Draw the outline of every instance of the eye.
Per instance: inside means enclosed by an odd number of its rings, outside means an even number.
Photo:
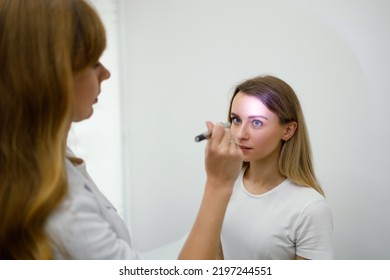
[[[98,68],[101,64],[99,60],[98,62],[96,62],[93,66],[93,68]]]
[[[251,124],[255,127],[261,127],[263,124],[263,122],[259,120],[253,120]]]
[[[236,125],[241,123],[241,121],[238,117],[234,116],[231,116],[231,120],[233,124],[237,124]]]

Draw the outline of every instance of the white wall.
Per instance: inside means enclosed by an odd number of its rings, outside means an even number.
[[[71,134],[70,145],[87,160],[89,170],[102,191],[112,200],[131,228],[134,245],[149,257],[174,257],[186,233],[190,230],[200,203],[205,178],[203,165],[204,143],[196,144],[192,137],[205,129],[204,120],[223,121],[227,114],[227,106],[232,88],[241,80],[261,74],[273,74],[287,81],[296,91],[302,103],[311,137],[317,172],[325,190],[334,215],[337,259],[390,259],[390,204],[390,185],[386,179],[390,164],[390,150],[386,144],[390,134],[387,128],[389,122],[390,60],[390,2],[386,0],[294,0],[195,0],[93,0],[102,16],[108,32],[108,49],[101,60],[111,69],[112,78],[103,84],[102,93],[91,120],[75,125]],[[168,244],[179,239],[173,246]]]
[[[123,100],[125,134],[126,180],[129,190],[130,222],[136,247],[142,251],[147,251],[178,239],[189,231],[200,203],[204,180],[203,161],[204,143],[196,144],[192,138],[204,129],[205,120],[220,121],[225,119],[231,90],[240,80],[267,73],[278,76],[288,82],[296,91],[302,103],[310,132],[317,171],[334,213],[337,259],[390,259],[389,184],[387,178],[390,165],[390,150],[386,142],[390,135],[388,127],[389,122],[390,58],[390,2],[385,0],[319,0],[272,1],[252,0],[120,0],[122,54]]]

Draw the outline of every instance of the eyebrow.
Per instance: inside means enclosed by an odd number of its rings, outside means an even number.
[[[247,119],[255,119],[260,118],[264,119],[269,120],[266,116],[262,115],[251,115],[247,117],[249,118]],[[232,112],[231,111],[231,116],[235,117],[239,117],[239,115]]]

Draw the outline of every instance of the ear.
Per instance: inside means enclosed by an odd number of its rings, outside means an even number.
[[[298,125],[297,122],[289,122],[291,123],[287,124],[284,130],[284,134],[283,134],[282,138],[284,141],[288,141],[294,135]]]

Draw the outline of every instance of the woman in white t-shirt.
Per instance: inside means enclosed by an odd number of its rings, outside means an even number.
[[[237,86],[231,100],[228,119],[232,122],[231,131],[236,145],[243,151],[244,157],[243,168],[235,184],[226,213],[221,236],[222,251],[224,259],[334,259],[334,252],[332,240],[332,215],[323,191],[316,178],[313,167],[308,133],[299,101],[293,89],[285,82],[273,76],[260,76],[245,81]]]

